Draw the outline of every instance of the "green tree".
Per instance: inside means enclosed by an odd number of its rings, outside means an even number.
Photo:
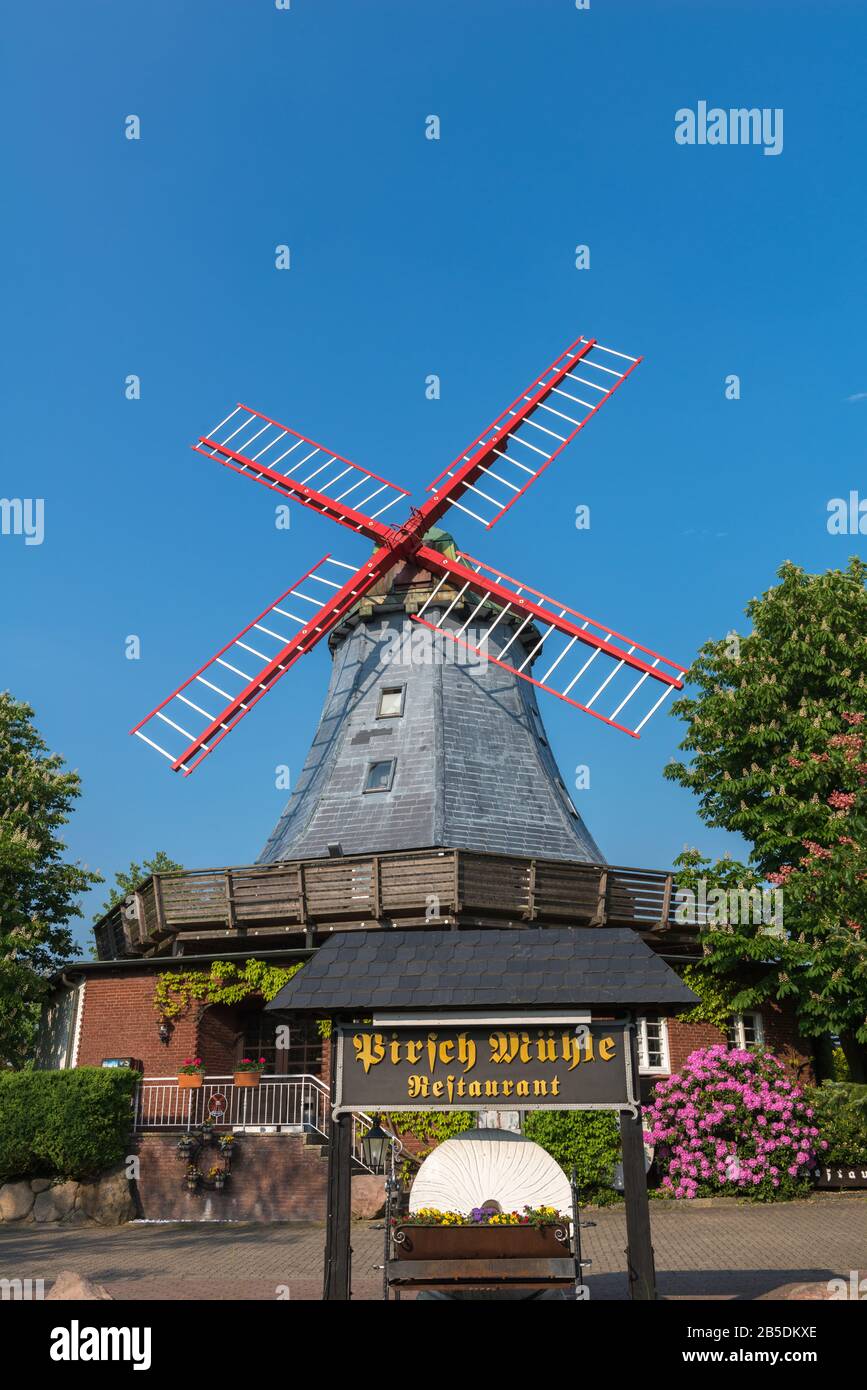
[[[82,913],[77,898],[103,879],[79,864],[63,860],[65,845],[57,833],[68,820],[81,791],[78,774],[64,769],[63,758],[50,752],[34,725],[34,710],[6,692],[0,692],[0,1065],[22,1067],[31,1055],[42,1000],[47,990],[47,976],[64,961],[80,953],[68,924]]]
[[[679,700],[672,709],[688,726],[681,748],[692,755],[690,762],[670,762],[664,775],[695,792],[704,822],[740,833],[751,844],[750,874],[783,890],[784,927],[730,918],[700,928],[707,966],[731,975],[747,961],[759,968],[755,984],[738,995],[739,1008],[769,997],[793,1000],[802,1032],[811,1037],[832,1033],[840,1037],[853,1080],[867,1080],[867,755],[863,738],[867,719],[867,564],[854,557],[846,569],[813,576],[788,562],[779,571],[780,584],[746,606],[753,631],[705,643],[686,677],[699,693]]]
[[[104,903],[94,916],[94,922],[99,921],[111,908],[124,901],[152,874],[180,871],[184,866],[170,858],[163,850],[157,850],[151,859],[146,859],[140,864],[132,861],[127,870],[115,872],[115,880]]]

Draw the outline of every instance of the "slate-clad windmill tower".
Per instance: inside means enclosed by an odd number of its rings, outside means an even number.
[[[431,572],[410,563],[392,572],[331,634],[332,673],[319,725],[298,783],[258,862],[304,859],[339,851],[347,855],[445,846],[524,856],[602,862],[602,856],[573,804],[553,758],[537,704],[534,687],[494,662],[483,662],[452,642],[439,640],[409,621],[430,596],[435,581]],[[511,643],[512,658],[523,664],[539,640],[539,629],[531,625]],[[426,537],[426,544],[455,559],[457,553],[451,537],[436,529]],[[497,656],[521,624],[500,624],[491,639],[490,653]],[[476,635],[486,632],[501,609],[488,604],[472,621]],[[457,631],[477,604],[456,603],[447,622]],[[456,596],[450,587],[437,595],[444,610]]]

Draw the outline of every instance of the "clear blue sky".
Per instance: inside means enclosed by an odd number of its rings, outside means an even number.
[[[252,861],[285,801],[273,772],[283,762],[297,775],[315,725],[328,671],[326,649],[302,662],[191,778],[180,778],[126,730],[327,549],[346,561],[364,557],[362,543],[299,509],[289,532],[277,531],[269,493],[192,454],[186,445],[242,399],[418,492],[564,345],[583,332],[647,360],[526,500],[489,534],[462,517],[457,539],[469,550],[688,664],[702,640],[728,632],[787,557],[815,571],[844,563],[866,540],[826,533],[827,499],[867,486],[864,449],[867,379],[864,331],[867,10],[857,3],[638,3],[598,0],[579,12],[570,0],[296,1],[283,13],[269,0],[150,0],[143,5],[46,0],[6,11],[2,99],[6,152],[3,246],[5,340],[2,496],[45,498],[44,544],[1,535],[3,685],[32,704],[45,739],[82,773],[83,795],[67,833],[70,853],[107,874],[161,847],[190,867]],[[589,764],[592,784],[575,799],[611,861],[665,867],[686,842],[719,852],[738,843],[701,827],[691,795],[664,782],[660,771],[680,738],[673,718],[654,720],[639,744],[543,696],[544,714],[568,784],[577,763]],[[676,145],[674,112],[704,100],[711,106],[784,108],[784,150]],[[292,270],[274,269],[276,244],[291,245]],[[575,244],[591,246],[591,270],[574,269]],[[123,398],[127,374],[141,375],[141,401]],[[589,533],[572,524],[579,503],[592,507]],[[441,375],[441,400],[425,400],[427,374]],[[741,376],[741,400],[725,400],[724,378]],[[127,635],[141,636],[142,660],[125,659]],[[427,115],[441,117],[441,140],[424,139]],[[141,118],[139,142],[123,137],[128,114]]]

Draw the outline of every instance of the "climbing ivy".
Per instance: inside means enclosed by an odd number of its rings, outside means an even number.
[[[206,1007],[216,1004],[236,1004],[255,994],[268,1001],[274,998],[283,986],[301,969],[304,961],[288,966],[279,966],[249,958],[242,967],[226,961],[214,961],[209,970],[195,971],[170,971],[157,976],[153,999],[154,1008],[164,1019],[173,1019],[185,1014],[195,1001]]]
[[[692,1023],[707,1023],[717,1028],[725,1035],[729,1018],[736,1010],[734,1001],[742,991],[743,986],[727,978],[712,974],[698,962],[687,966],[681,973],[684,983],[700,997],[700,1003],[691,1010],[679,1016],[682,1021]]]
[[[477,1122],[475,1113],[467,1111],[422,1111],[418,1112],[391,1112],[386,1116],[392,1128],[400,1134],[409,1134],[424,1144],[426,1148],[419,1153],[419,1157],[424,1157],[440,1143],[475,1126]]]
[[[254,995],[270,1002],[303,966],[304,961],[288,966],[277,966],[252,958],[239,967],[228,961],[215,961],[207,971],[169,971],[157,977],[153,998],[154,1008],[166,1021],[181,1016],[197,1001],[203,1009],[216,1004],[237,1004]],[[332,1032],[331,1019],[318,1019],[317,1028],[321,1038],[329,1038]]]

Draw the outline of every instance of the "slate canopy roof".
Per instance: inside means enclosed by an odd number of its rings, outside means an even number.
[[[699,999],[655,952],[630,928],[545,928],[421,932],[374,930],[334,934],[269,1004],[267,1009],[328,1014],[381,1010],[600,1006],[609,1009],[637,1007],[667,1012],[694,1005]]]

